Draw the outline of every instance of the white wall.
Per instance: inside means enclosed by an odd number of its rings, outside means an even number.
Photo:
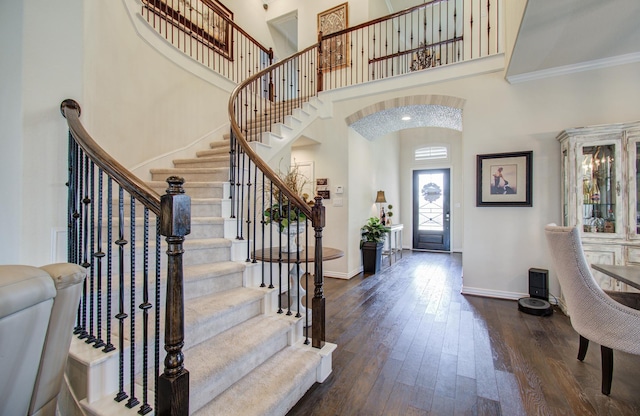
[[[66,230],[67,170],[67,135],[64,120],[60,113],[60,103],[64,98],[80,98],[82,81],[82,52],[83,2],[79,0],[63,0],[56,2],[41,0],[30,0],[21,2],[2,2],[0,9],[4,57],[2,65],[2,117],[7,117],[10,121],[1,125],[3,141],[2,163],[7,185],[13,195],[3,198],[3,224],[7,233],[0,245],[0,263],[21,263],[40,265],[56,260],[52,256],[52,241],[57,231]]]
[[[464,292],[490,296],[513,297],[527,293],[528,269],[532,267],[551,268],[542,230],[546,223],[560,221],[559,145],[554,137],[566,127],[629,121],[639,119],[640,95],[634,93],[640,84],[640,64],[630,64],[611,68],[513,85],[506,82],[501,71],[432,83],[430,72],[408,77],[394,91],[366,94],[367,87],[351,88],[352,99],[344,92],[322,93],[321,98],[328,101],[333,100],[333,117],[319,122],[331,125],[343,125],[345,117],[373,103],[398,97],[422,94],[434,94],[457,97],[464,100],[461,164],[461,182],[454,185],[463,192],[454,198],[460,202],[464,225],[462,243],[454,243],[463,249]],[[476,191],[476,154],[518,151],[533,150],[533,208],[475,207]],[[373,180],[374,174],[365,167],[375,154],[358,134],[348,129],[340,137],[347,136],[348,142],[329,139],[333,154],[349,153],[348,181],[350,185],[349,209],[346,227],[338,231],[347,233],[337,241],[349,241],[347,252],[349,265],[356,261],[357,253],[353,250],[363,212],[371,208],[371,188],[380,188]],[[551,274],[551,291],[558,294],[557,279]],[[479,66],[482,62],[461,65]],[[403,209],[403,223],[407,222]],[[408,203],[402,195],[403,204]]]
[[[317,42],[317,14],[343,3],[345,1],[325,0],[308,1],[288,0],[278,0],[270,4],[268,9],[264,14],[266,20],[271,20],[290,13],[297,10],[298,16],[298,50],[301,50]],[[349,26],[354,26],[369,20],[369,9],[368,0],[350,0],[348,7],[348,20]],[[264,20],[261,22],[252,19],[252,16],[237,16],[236,21],[242,24],[242,21],[251,19],[252,23],[260,25],[264,24]],[[250,0],[244,0],[239,3],[245,3]],[[233,5],[229,8],[233,9],[237,6]]]
[[[85,89],[81,104],[83,109],[82,120],[89,132],[102,147],[126,167],[130,168],[157,156],[185,146],[228,122],[227,106],[229,94],[209,81],[193,75],[159,53],[137,34],[124,3],[120,1],[87,2],[87,30],[85,36]]]
[[[326,208],[325,212],[327,220],[326,226],[323,232],[323,242],[325,246],[345,249],[344,239],[346,234],[344,230],[348,227],[347,213],[352,195],[353,189],[347,181],[349,177],[348,171],[350,167],[348,154],[346,150],[336,152],[336,149],[343,149],[347,141],[347,129],[345,121],[337,121],[333,123],[326,123],[321,120],[316,120],[305,132],[305,136],[313,139],[318,138],[322,140],[322,145],[314,145],[297,148],[292,152],[292,157],[300,161],[314,161],[315,178],[328,178],[331,195],[331,199],[323,202]],[[327,275],[342,278],[349,277],[348,273],[351,268],[347,265],[347,261],[351,256],[347,256],[325,263],[324,270]],[[336,186],[343,186],[344,190],[342,206],[335,206],[337,196],[335,192]]]
[[[21,234],[20,213],[22,209],[22,199],[25,192],[22,175],[23,165],[22,155],[23,143],[22,120],[22,77],[23,11],[23,6],[21,2],[2,1],[0,5],[0,49],[5,57],[0,60],[0,92],[0,142],[2,150],[0,154],[0,177],[6,178],[5,195],[0,203],[0,226],[5,236],[0,243],[0,264],[18,262],[20,257]]]

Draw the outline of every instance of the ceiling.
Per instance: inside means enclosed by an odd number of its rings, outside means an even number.
[[[510,82],[514,82],[605,66],[640,61],[640,0],[529,0],[519,30],[506,77]],[[390,14],[424,2],[423,0],[371,0],[385,3]]]
[[[640,0],[536,0],[528,2],[518,34],[506,76],[510,82],[521,81],[617,64],[640,61]]]
[[[532,0],[527,3],[506,75],[507,80],[511,82],[520,82],[547,76],[617,64],[640,61],[640,0]],[[422,0],[369,0],[378,4],[377,10],[388,10],[389,14],[426,2]],[[297,19],[290,17],[277,22],[276,27],[293,45],[297,45]]]

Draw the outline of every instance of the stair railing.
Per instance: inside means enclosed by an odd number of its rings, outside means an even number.
[[[503,49],[500,26],[501,14],[500,8],[501,0],[431,0],[399,12],[329,34],[320,32],[319,39],[318,91],[329,90],[386,78],[500,53]]]
[[[498,54],[504,50],[500,26],[501,16],[501,0],[432,0],[408,9],[330,34],[319,32],[317,43],[304,50],[249,77],[232,99],[238,101],[233,115],[244,138],[250,142],[262,142],[278,123],[282,123],[297,109],[303,108],[304,104],[320,92],[354,85]]]
[[[321,196],[306,200],[264,161],[254,149],[251,142],[263,142],[262,137],[272,124],[282,120],[309,97],[316,94],[316,46],[314,45],[245,80],[232,92],[229,102],[231,131],[230,150],[230,175],[232,216],[237,219],[237,239],[246,241],[246,261],[256,263],[262,261],[262,287],[277,288],[287,295],[278,297],[278,312],[303,318],[305,328],[312,327],[312,345],[320,349],[325,343],[323,276],[322,262],[323,258],[322,233],[325,223],[325,211]],[[305,294],[309,287],[309,264],[313,264],[313,301]],[[309,228],[314,229],[313,244],[309,244]],[[305,331],[305,343],[309,344],[309,333]],[[295,246],[302,246],[301,251]]]
[[[175,47],[190,57],[232,81],[238,83],[272,64],[273,60],[273,51],[256,40],[235,23],[232,19],[233,14],[220,3],[209,0],[142,0],[141,15],[156,31]]]
[[[169,177],[167,193],[161,196],[105,152],[86,131],[79,119],[81,110],[77,102],[69,99],[61,102],[61,112],[67,121],[69,132],[68,215],[68,261],[80,264],[89,269],[89,275],[84,284],[74,333],[88,344],[107,353],[116,350],[119,356],[119,391],[114,399],[119,402],[129,398],[125,404],[129,409],[139,406],[138,414],[150,413],[155,406],[156,414],[187,415],[189,403],[189,374],[184,366],[182,349],[184,342],[184,310],[182,257],[184,237],[190,233],[190,198],[184,194],[183,178]],[[164,370],[160,366],[161,322],[164,322]],[[162,299],[162,263],[166,263],[166,299],[163,306]],[[135,375],[142,372],[141,398],[137,396]],[[161,235],[167,238],[166,262],[161,255]],[[111,320],[114,316],[118,321],[117,336],[112,336],[113,330]],[[156,392],[152,408],[148,390]],[[142,341],[137,340],[141,324]],[[160,315],[163,307],[165,312],[164,321]],[[140,230],[143,235],[142,240],[136,235]]]

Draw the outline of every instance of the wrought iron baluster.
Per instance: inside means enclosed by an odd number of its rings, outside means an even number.
[[[109,352],[115,350],[115,346],[111,343],[112,337],[111,333],[112,327],[112,306],[113,260],[113,181],[109,176],[107,179],[107,277],[107,294],[106,317],[106,344],[104,347],[103,352]]]
[[[96,252],[94,256],[96,260],[97,304],[97,322],[96,339],[94,343],[94,348],[100,348],[106,345],[103,340],[102,329],[103,311],[102,306],[102,297],[103,263],[105,255],[103,251],[103,174],[102,169],[98,169],[98,208],[96,230],[97,228],[97,234],[96,238],[97,244]],[[108,315],[105,319],[111,319]]]
[[[89,202],[90,220],[87,225],[90,229],[89,233],[90,235],[89,251],[88,252],[90,268],[89,273],[89,291],[90,295],[89,304],[89,316],[88,335],[85,342],[89,344],[94,343],[97,339],[94,332],[95,315],[94,317],[96,292],[95,291],[95,269],[96,265],[95,256],[95,223],[95,165],[93,161],[90,162],[89,174],[87,177],[87,182],[89,182]]]
[[[119,289],[119,313],[115,316],[119,323],[118,333],[119,341],[119,390],[114,400],[119,402],[129,397],[124,391],[124,320],[128,317],[124,310],[124,259],[125,251],[124,246],[128,243],[124,237],[124,195],[123,188],[119,186],[118,209],[118,233],[119,237],[115,243],[118,247],[118,267]]]
[[[135,361],[136,340],[135,332],[136,310],[135,297],[136,287],[136,201],[132,195],[130,198],[130,321],[130,397],[126,405],[127,408],[132,408],[139,404],[139,400],[135,396],[135,368],[136,360]]]
[[[79,189],[83,196],[79,204],[80,209],[79,224],[79,259],[82,258],[82,266],[87,268],[91,265],[88,261],[88,211],[87,207],[89,203],[88,190],[88,158],[81,150],[81,155],[82,165],[80,169],[80,178]],[[87,327],[87,306],[89,295],[87,278],[83,283],[82,306],[82,329],[77,338],[84,339],[88,337]]]
[[[252,215],[251,210],[252,206],[251,201],[252,188],[251,175],[251,162],[249,159],[246,169],[247,182],[246,185],[247,200],[246,209],[246,219],[247,241],[247,245],[246,262],[251,262],[251,243],[252,237],[251,233],[252,221]],[[245,157],[243,160],[243,173],[242,175],[244,183],[245,172],[244,161],[248,159]]]
[[[154,332],[155,336],[154,349],[154,386],[158,386],[158,379],[161,370],[160,365],[160,326],[161,284],[161,232],[160,217],[156,215],[155,262],[155,323]],[[154,392],[154,408],[158,410],[158,402],[159,400],[157,387]]]
[[[149,309],[153,307],[149,300],[149,209],[144,207],[144,213],[143,259],[144,263],[143,270],[143,291],[142,289],[143,302],[138,306],[143,312],[142,320],[143,318],[143,361],[142,365],[143,387],[142,405],[138,413],[142,415],[149,413],[152,409],[148,402],[148,339]]]

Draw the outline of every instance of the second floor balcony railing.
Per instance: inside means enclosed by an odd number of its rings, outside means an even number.
[[[329,34],[320,32],[318,39],[318,91],[334,89],[409,73],[430,68],[451,64],[500,53],[503,49],[500,24],[501,0],[432,0],[399,12]]]
[[[210,0],[142,0],[141,15],[159,34],[175,47],[198,62],[234,82],[238,83],[270,65],[273,61],[273,51],[256,40],[233,21],[233,13],[218,2]]]

